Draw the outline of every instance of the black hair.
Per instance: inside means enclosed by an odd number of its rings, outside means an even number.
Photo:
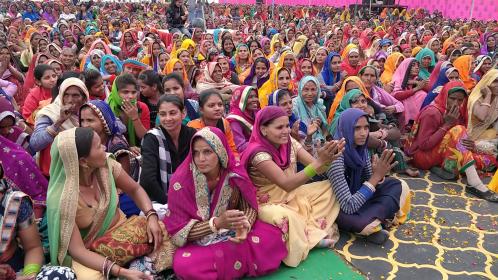
[[[102,78],[101,73],[97,71],[92,69],[88,69],[84,74],[85,87],[86,85],[87,89],[89,89],[94,86],[97,82],[99,78]]]
[[[36,80],[40,81],[45,73],[45,72],[49,70],[53,70],[53,69],[50,65],[44,64],[40,64],[36,66],[34,70],[34,76]]]
[[[94,134],[94,132],[92,128],[87,128],[77,127],[75,131],[75,136],[76,148],[78,156],[78,158],[87,157],[90,153],[92,145]]]
[[[234,43],[232,38],[230,37],[226,37],[222,38],[221,46],[221,50],[224,55],[228,57],[231,57],[235,51],[236,47]],[[234,48],[231,53],[228,53],[225,49],[225,42],[227,41],[230,40],[234,46]]]
[[[178,83],[182,88],[182,89],[186,89],[185,88],[184,82],[182,78],[179,74],[173,72],[173,73],[166,75],[162,80],[162,87],[167,81],[172,80],[176,80]]]
[[[409,65],[404,77],[401,87],[402,89],[406,89],[407,87],[408,79],[409,81],[411,71],[415,64],[421,64],[416,60],[412,60]]]
[[[81,78],[79,73],[73,71],[69,71],[67,72],[63,72],[62,76],[58,78],[58,79],[55,86],[52,89],[52,102],[54,102],[59,93],[59,91],[60,87],[64,80],[68,79],[69,78]]]
[[[280,89],[277,94],[277,104],[275,104],[273,105],[278,106],[278,104],[283,97],[287,95],[290,97],[292,96],[291,92],[287,89]]]
[[[201,108],[203,108],[206,104],[209,98],[214,95],[218,97],[222,100],[223,100],[222,95],[220,94],[218,90],[213,88],[214,89],[207,89],[201,92],[198,99],[200,109]]]
[[[206,104],[209,98],[214,95],[214,96],[218,96],[223,102],[223,99],[221,95],[218,90],[213,88],[214,89],[209,89],[205,90],[200,93],[198,101],[199,103],[199,108],[203,108]],[[224,133],[225,133],[225,131],[223,119],[219,119],[216,125],[216,127],[219,129]]]
[[[125,73],[127,74],[122,74],[115,79],[116,87],[118,91],[129,85],[133,85],[136,89],[138,86],[137,81],[133,75],[131,74]]]
[[[138,79],[149,86],[153,86],[156,85],[158,91],[162,94],[163,92],[163,85],[160,77],[157,73],[152,70],[144,70],[139,74]]]
[[[171,103],[177,107],[181,111],[183,111],[185,107],[183,101],[178,96],[174,95],[162,95],[159,99],[159,100],[157,104],[158,109],[163,103]]]
[[[249,48],[250,49],[252,44],[255,43],[257,44],[257,48],[261,49],[261,44],[256,40],[252,40],[248,42],[247,45]]]

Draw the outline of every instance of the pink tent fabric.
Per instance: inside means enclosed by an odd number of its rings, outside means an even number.
[[[469,18],[473,0],[441,0],[437,1],[431,0],[397,0],[396,3],[407,6],[410,8],[424,8],[430,11],[438,10],[442,12],[445,17],[452,18]],[[496,0],[474,0],[474,5],[472,18],[480,20],[489,20],[498,19],[498,5],[496,4]],[[304,5],[309,4],[318,5],[339,6],[349,5],[363,2],[360,0],[309,0],[305,1],[299,0],[275,0],[274,4],[289,5]],[[254,4],[256,0],[220,0],[221,3],[246,4]],[[265,0],[266,4],[272,5],[272,0]]]

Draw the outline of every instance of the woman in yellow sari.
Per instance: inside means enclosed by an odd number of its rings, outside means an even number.
[[[137,258],[146,255],[151,258],[154,271],[158,272],[171,267],[173,248],[165,232],[164,225],[158,221],[158,217],[145,191],[124,172],[120,164],[106,154],[97,133],[90,128],[74,128],[61,132],[55,139],[51,151],[52,160],[47,198],[47,217],[51,264],[73,267],[78,279],[86,280],[109,279],[110,275],[132,279],[153,279],[143,272],[122,267]],[[133,217],[128,220],[118,206],[117,187],[132,197],[142,211],[146,213],[146,217]]]
[[[245,164],[251,178],[257,189],[257,196],[259,204],[258,217],[263,221],[279,227],[284,235],[289,255],[282,261],[288,266],[295,267],[306,258],[310,250],[316,247],[333,247],[338,237],[337,227],[334,223],[339,212],[339,205],[331,189],[329,181],[321,181],[307,184],[310,178],[314,176],[317,171],[325,171],[322,167],[331,163],[341,154],[344,146],[344,140],[327,142],[318,152],[318,158],[314,159],[297,141],[290,137],[288,128],[289,120],[287,114],[281,107],[269,106],[261,110],[257,115],[249,145],[244,152],[241,162]],[[297,161],[307,165],[303,171],[297,172]],[[281,127],[287,131],[285,135]]]
[[[496,156],[497,155],[498,131],[498,69],[493,69],[486,73],[479,83],[475,87],[470,94],[468,102],[468,117],[467,131],[469,138],[475,141],[476,149],[480,152]]]
[[[405,58],[402,54],[398,52],[394,52],[388,56],[384,65],[384,70],[381,75],[380,80],[384,86],[385,85],[389,83],[390,83],[393,77],[394,73],[399,65],[404,59]]]
[[[291,84],[291,71],[284,67],[280,67],[276,66],[278,67],[270,75],[270,79],[263,84],[258,90],[258,98],[260,103],[260,107],[263,108],[268,105],[268,96],[278,89],[287,89],[291,91],[294,90],[290,88]]]

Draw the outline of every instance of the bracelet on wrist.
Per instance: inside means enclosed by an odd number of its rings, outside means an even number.
[[[305,175],[309,178],[313,178],[317,173],[317,172],[313,166],[309,165],[307,165],[303,170]]]
[[[215,224],[214,221],[214,219],[217,217],[212,217],[209,221],[209,226],[212,232],[214,233],[218,233],[218,229],[217,229]]]

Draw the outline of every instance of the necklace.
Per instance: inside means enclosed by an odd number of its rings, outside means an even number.
[[[80,195],[80,197],[86,205],[87,207],[93,209],[93,205],[92,205],[89,203],[88,202],[84,197],[83,195]]]

